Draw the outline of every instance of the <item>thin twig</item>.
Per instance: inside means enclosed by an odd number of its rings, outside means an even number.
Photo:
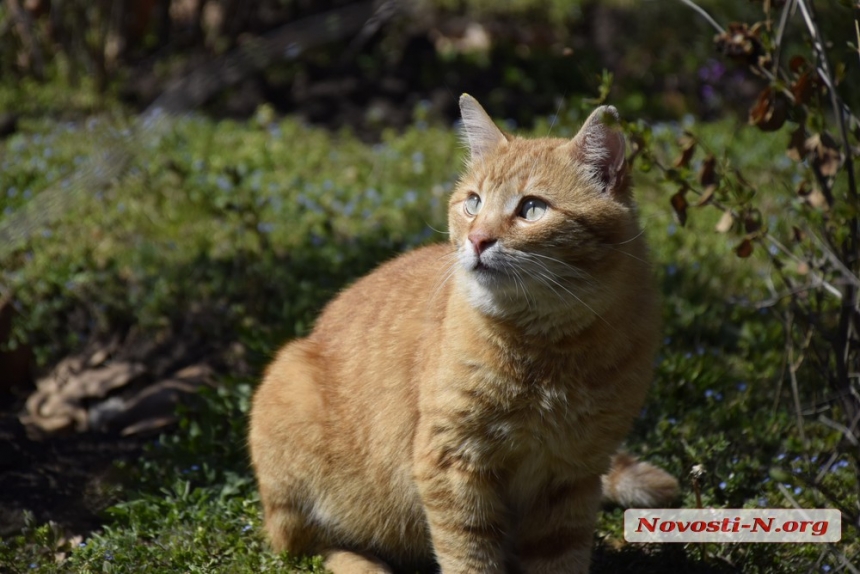
[[[680,0],[680,1],[700,14],[704,18],[721,34],[725,33],[725,30],[702,8],[690,0]]]
[[[821,34],[807,0],[797,0],[800,9],[812,40],[819,64],[819,74],[827,85],[834,113],[837,119],[845,157],[845,168],[848,178],[848,199],[851,208],[857,208],[858,197],[853,164],[853,150],[848,139],[846,124],[841,103],[835,89],[835,84]],[[858,288],[849,282],[845,285],[843,303],[841,308],[836,339],[833,344],[839,389],[849,384],[847,374],[852,355],[851,344],[853,326],[856,314]],[[855,214],[849,221],[849,235],[842,244],[842,259],[847,261],[851,267],[856,266],[858,241],[858,219]],[[858,405],[846,402],[844,406],[849,417],[853,417]]]
[[[794,359],[794,345],[792,337],[790,335],[786,337],[786,352],[788,356],[788,369],[791,381],[791,386],[794,405],[798,432],[802,443],[805,447],[807,444],[805,433],[799,389],[796,373],[802,364],[804,359],[802,354],[798,359],[796,363]]]
[[[793,9],[796,0],[791,0],[785,4],[781,13],[779,27],[775,39],[775,44],[773,62],[773,71],[774,75],[778,74],[779,70],[780,55],[782,50],[784,33],[786,29],[789,16]]]
[[[818,418],[819,422],[843,434],[846,439],[854,446],[858,446],[858,440],[853,431],[846,426],[838,423],[821,414]]]

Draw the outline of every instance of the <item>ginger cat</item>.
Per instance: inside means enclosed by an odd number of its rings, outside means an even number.
[[[436,563],[443,573],[587,573],[594,526],[601,499],[601,477],[641,408],[650,380],[659,334],[658,306],[626,171],[624,137],[604,121],[618,119],[614,107],[597,108],[574,139],[520,139],[501,132],[474,98],[463,94],[460,104],[471,161],[449,204],[450,243],[422,248],[393,259],[347,289],[326,307],[310,336],[285,345],[268,369],[253,402],[249,439],[270,541],[276,551],[326,556],[326,566],[337,574],[388,571]],[[678,482],[662,470],[619,454],[611,471],[603,479],[607,496],[624,504],[660,505],[674,498]]]

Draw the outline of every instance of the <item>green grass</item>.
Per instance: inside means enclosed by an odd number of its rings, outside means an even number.
[[[253,120],[243,123],[192,118],[177,120],[164,132],[152,133],[105,117],[98,125],[33,123],[2,144],[0,167],[0,227],[28,231],[28,239],[5,251],[0,262],[0,289],[13,292],[22,312],[15,340],[34,343],[43,366],[94,336],[133,325],[156,333],[182,321],[194,322],[217,344],[242,343],[257,369],[285,339],[306,333],[323,304],[339,289],[391,256],[425,242],[443,239],[446,196],[461,166],[462,152],[451,130],[416,126],[401,134],[386,133],[378,145],[365,145],[348,133],[331,134],[287,120],[273,122],[265,109]],[[824,471],[826,484],[850,505],[857,503],[853,474],[840,459],[822,467],[839,434],[822,425],[807,424],[808,445],[799,441],[789,389],[784,385],[783,330],[772,314],[749,303],[766,297],[770,267],[760,248],[746,261],[733,256],[737,237],[712,232],[720,213],[710,209],[693,209],[685,229],[674,221],[668,199],[675,190],[659,182],[653,172],[637,174],[637,192],[664,304],[665,338],[657,365],[653,391],[629,441],[630,448],[682,478],[684,507],[697,504],[688,473],[698,463],[706,472],[699,487],[703,504],[727,507],[789,507],[786,492],[807,508],[827,505],[800,477]],[[245,425],[254,378],[223,378],[221,388],[206,395],[202,408],[183,413],[181,428],[153,443],[138,464],[125,466],[121,502],[107,510],[104,529],[72,547],[49,525],[30,524],[23,533],[0,543],[0,566],[31,572],[216,572],[321,571],[319,560],[271,555],[261,538],[259,507],[245,449]],[[827,548],[811,545],[708,545],[703,555],[701,547],[614,547],[622,541],[620,511],[609,509],[600,519],[597,567],[603,571],[722,571],[731,563],[746,572],[780,573],[836,570],[840,558]],[[696,127],[713,146],[728,145],[730,160],[743,168],[754,168],[762,182],[781,181],[792,175],[773,159],[783,153],[779,140],[769,144],[727,122]],[[63,188],[62,181],[107,144],[124,147],[129,163],[122,177],[103,189]],[[61,211],[53,224],[31,226],[26,206],[48,185],[60,190]],[[857,533],[848,527],[836,551],[857,557]],[[559,121],[553,133],[570,134],[573,117]],[[673,126],[658,129],[657,143],[674,139]],[[802,382],[811,394],[821,382],[812,377]],[[66,561],[54,562],[56,551],[66,552]]]

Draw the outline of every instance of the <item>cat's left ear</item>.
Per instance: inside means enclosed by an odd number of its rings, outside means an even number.
[[[470,156],[473,161],[481,159],[508,141],[503,133],[495,124],[476,99],[467,94],[462,94],[459,101],[463,125],[464,136],[470,150]]]
[[[577,161],[585,165],[594,176],[599,186],[609,193],[619,193],[623,191],[625,166],[625,140],[619,128],[620,116],[614,106],[599,106],[588,118],[577,135],[567,145]]]

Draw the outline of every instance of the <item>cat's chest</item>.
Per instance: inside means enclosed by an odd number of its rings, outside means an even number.
[[[587,382],[588,371],[569,356],[542,361],[519,357],[514,364],[476,367],[466,381],[463,395],[466,399],[465,410],[468,414],[464,432],[473,434],[472,440],[483,443],[481,451],[495,453],[509,460],[543,458],[545,462],[535,461],[537,465],[564,464],[570,459],[571,443],[592,433],[593,414],[601,409],[601,392]]]

